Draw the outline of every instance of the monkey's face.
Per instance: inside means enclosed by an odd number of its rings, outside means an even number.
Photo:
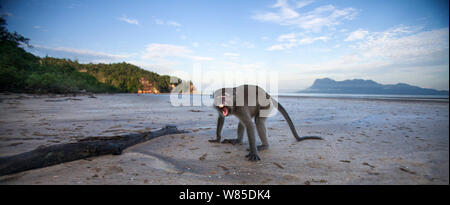
[[[233,104],[233,102],[232,95],[231,95],[225,90],[221,90],[223,89],[216,91],[214,94],[214,105],[217,110],[225,117],[230,115],[232,110],[231,107]]]
[[[222,104],[218,105],[217,107],[222,114],[222,115],[226,117],[227,116],[229,115],[230,111],[230,109],[226,106],[225,106]]]

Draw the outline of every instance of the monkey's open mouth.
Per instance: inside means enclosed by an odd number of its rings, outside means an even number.
[[[227,116],[229,113],[229,109],[227,107],[223,107],[222,109],[221,107],[221,111],[224,116]]]

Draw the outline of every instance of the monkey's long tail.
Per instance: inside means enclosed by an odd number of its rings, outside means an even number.
[[[293,125],[292,121],[290,117],[282,105],[278,102],[275,99],[271,98],[273,102],[273,103],[277,105],[277,108],[281,113],[286,120],[294,136],[297,140],[298,141],[306,140],[310,139],[319,140],[323,140],[323,138],[318,136],[305,136],[301,137],[298,135],[294,125]]]

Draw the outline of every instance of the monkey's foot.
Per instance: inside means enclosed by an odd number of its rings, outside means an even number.
[[[249,153],[249,154],[245,156],[247,157],[249,161],[257,161],[261,160],[259,156],[257,154],[253,153]]]
[[[220,143],[220,140],[216,139],[214,140],[207,140],[211,143]]]
[[[223,143],[229,143],[233,145],[238,144],[242,143],[241,142],[241,140],[237,139],[226,139],[221,142]]]

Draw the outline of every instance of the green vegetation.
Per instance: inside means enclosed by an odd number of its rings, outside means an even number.
[[[158,91],[163,92],[170,92],[170,76],[165,75],[161,76],[156,73],[144,70],[134,65],[123,62],[124,63],[102,64],[104,63],[96,64],[81,64],[75,61],[70,60],[47,57],[42,59],[44,61],[49,64],[53,65],[64,66],[62,65],[73,67],[78,71],[83,73],[87,73],[92,76],[93,76],[99,81],[108,85],[110,85],[116,88],[121,92],[127,92],[136,93],[138,90],[143,88],[141,81],[141,77],[142,78],[154,84],[154,86]],[[182,81],[178,79],[175,85],[179,84]]]
[[[47,57],[41,58],[25,51],[21,46],[29,46],[28,39],[15,32],[11,34],[5,27],[6,23],[4,19],[0,17],[0,91],[38,93],[70,93],[83,91],[96,93],[105,92],[136,92],[144,87],[140,79],[144,79],[160,92],[170,92],[170,76],[161,76],[157,74],[127,63],[101,64],[82,64],[72,60]],[[174,85],[177,85],[182,81],[178,79]]]

